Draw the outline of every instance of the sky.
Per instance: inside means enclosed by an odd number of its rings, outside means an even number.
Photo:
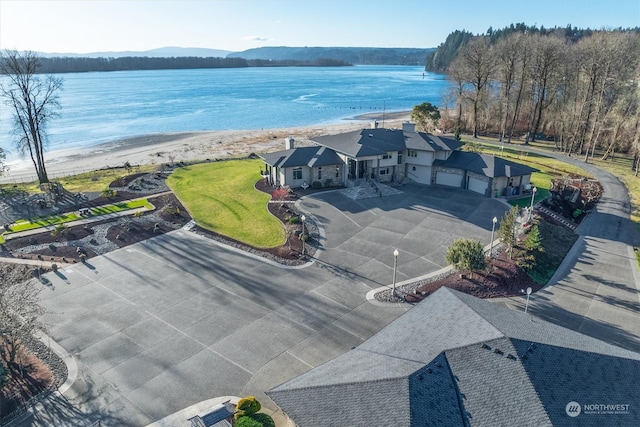
[[[115,51],[140,51],[169,46],[207,48],[236,51],[265,46],[302,46],[397,47],[425,48],[436,47],[445,40],[448,34],[456,30],[465,30],[476,34],[485,33],[488,28],[498,29],[516,23],[548,27],[572,25],[576,27],[597,29],[640,26],[640,0],[240,0],[74,0],[68,1],[0,0],[0,49],[28,50],[49,53],[81,53]]]

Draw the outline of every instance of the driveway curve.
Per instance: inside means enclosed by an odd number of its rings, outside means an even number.
[[[579,238],[547,286],[531,296],[528,311],[543,319],[633,351],[640,352],[640,280],[633,247],[640,245],[640,236],[637,226],[630,219],[630,201],[628,192],[620,180],[612,174],[575,158],[514,144],[518,150],[534,152],[561,160],[585,169],[600,181],[604,189],[603,196],[594,210],[582,222],[576,230]],[[506,302],[511,307],[524,308],[524,298],[516,298]]]

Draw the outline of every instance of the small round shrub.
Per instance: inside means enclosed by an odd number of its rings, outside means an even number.
[[[288,221],[290,225],[291,224],[295,224],[299,222],[299,217],[295,216],[291,216]]]
[[[273,419],[269,415],[262,413],[256,413],[248,415],[244,415],[238,418],[235,423],[235,427],[275,427],[275,423]]]
[[[322,183],[319,181],[313,181],[312,184],[312,188],[314,189],[318,189],[322,188]]]

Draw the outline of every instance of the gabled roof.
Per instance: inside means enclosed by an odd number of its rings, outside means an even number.
[[[291,167],[304,166],[315,167],[342,164],[343,162],[333,150],[328,150],[324,147],[314,146],[309,147],[300,147],[272,153],[261,154],[260,157],[268,164],[274,167]]]
[[[454,139],[439,137],[422,132],[411,132],[395,129],[376,128],[359,130],[335,135],[321,136],[313,138],[316,143],[354,158],[382,155],[392,151],[401,151],[405,149],[412,149],[428,151],[450,151],[459,148],[462,144]]]
[[[300,427],[336,425],[424,426],[497,425],[539,426],[550,425],[596,425],[604,423],[607,419],[593,415],[576,419],[566,416],[565,405],[573,401],[587,403],[615,402],[623,404],[636,403],[637,384],[640,379],[640,355],[516,311],[444,287],[430,296],[356,348],[271,390],[267,393]],[[623,420],[640,425],[640,411],[631,411]]]
[[[433,164],[440,166],[462,169],[493,178],[502,176],[511,177],[527,175],[539,170],[516,162],[491,155],[474,153],[470,152],[456,151],[451,154],[447,160],[435,160]]]

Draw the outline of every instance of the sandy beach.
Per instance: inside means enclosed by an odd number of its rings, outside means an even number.
[[[181,161],[193,161],[247,156],[252,153],[262,153],[284,149],[284,137],[294,137],[296,146],[310,145],[312,137],[346,132],[370,127],[372,121],[377,121],[383,126],[383,113],[363,114],[339,124],[256,130],[234,130],[172,133],[161,133],[125,139],[80,149],[65,150],[45,153],[47,168],[50,179],[105,168],[122,166],[127,162],[132,165],[160,164]],[[9,172],[0,179],[0,183],[13,183],[34,181],[36,176],[30,161],[26,159],[11,165]],[[384,127],[399,128],[402,122],[410,119],[410,111],[384,114]]]

